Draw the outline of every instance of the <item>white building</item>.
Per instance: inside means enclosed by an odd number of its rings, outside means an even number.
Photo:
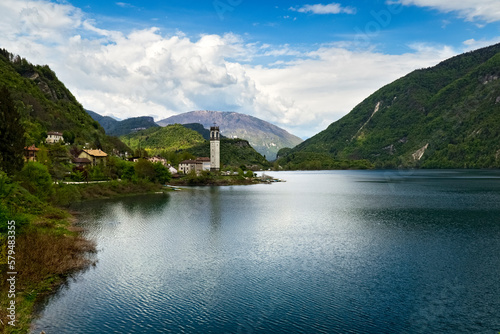
[[[179,172],[186,174],[193,170],[197,172],[195,173],[200,173],[201,171],[206,170],[210,171],[211,167],[210,158],[209,158],[201,157],[203,158],[198,158],[195,160],[185,160],[179,163]]]
[[[214,126],[210,128],[210,170],[213,171],[219,171],[220,169],[220,133],[219,128],[218,126]]]
[[[63,136],[63,134],[59,132],[48,132],[47,134],[46,143],[50,144],[59,142],[60,141],[64,141]]]

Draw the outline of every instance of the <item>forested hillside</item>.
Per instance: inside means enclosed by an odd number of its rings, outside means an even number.
[[[151,128],[120,137],[124,142],[135,150],[146,151],[148,155],[156,155],[160,154],[176,165],[182,160],[198,157],[210,157],[210,142],[203,137],[198,131],[202,132],[203,127],[198,124],[192,124],[185,126],[178,124],[173,124],[165,127],[157,128]],[[225,167],[233,167],[246,166],[256,168],[266,168],[270,166],[266,159],[252,148],[248,141],[240,139],[231,139],[221,138],[221,164]],[[197,131],[190,128],[198,129]]]
[[[134,149],[146,149],[151,154],[158,154],[162,151],[176,151],[192,147],[205,141],[201,134],[195,131],[178,124],[174,124],[166,127],[156,127],[135,132],[121,137],[122,141]]]
[[[79,145],[87,145],[107,151],[114,149],[127,150],[118,139],[106,136],[103,128],[85,112],[82,106],[48,66],[33,65],[25,59],[8,52],[4,49],[0,49],[0,87],[6,87],[21,118],[21,123],[25,130],[26,145],[39,144],[45,140],[48,131],[57,131],[63,133],[68,142]]]
[[[358,164],[360,160],[368,161],[376,167],[385,168],[404,167],[437,168],[489,168],[500,167],[500,44],[454,57],[431,68],[417,70],[377,91],[357,106],[347,115],[340,120],[331,124],[327,129],[292,149],[280,151],[278,164],[285,168],[336,168],[335,164],[339,161],[346,161],[346,166]],[[322,154],[323,158],[319,159],[317,154]]]

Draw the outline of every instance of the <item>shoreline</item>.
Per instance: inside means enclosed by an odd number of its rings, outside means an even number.
[[[15,299],[16,304],[15,321],[16,326],[11,326],[6,323],[8,304],[3,300],[0,309],[0,333],[4,334],[19,333],[29,333],[32,324],[43,311],[45,301],[53,295],[71,278],[91,268],[97,261],[94,257],[97,252],[95,243],[81,236],[84,228],[75,226],[78,221],[80,213],[70,209],[70,204],[95,200],[173,192],[177,186],[226,186],[258,184],[262,182],[257,178],[243,178],[236,176],[222,176],[218,178],[207,180],[197,180],[193,183],[185,178],[173,179],[165,185],[149,182],[110,181],[80,184],[59,183],[55,185],[56,189],[54,197],[51,202],[47,202],[43,205],[44,209],[37,214],[29,214],[24,226],[18,232],[17,241],[18,261],[23,262],[25,267],[19,267],[18,271],[23,273],[17,278],[19,282]],[[2,294],[8,291],[7,281],[3,279],[0,285]],[[7,266],[2,264],[1,268],[2,278],[8,273]]]
[[[56,192],[51,203],[47,202],[43,205],[43,210],[37,214],[29,214],[24,225],[18,230],[17,243],[18,261],[24,263],[24,267],[19,266],[18,270],[21,274],[17,278],[18,283],[15,299],[16,306],[15,317],[15,326],[11,326],[6,323],[8,302],[7,298],[3,298],[0,307],[0,334],[29,333],[33,321],[43,312],[45,300],[53,295],[71,278],[91,268],[97,262],[94,257],[97,252],[95,243],[81,236],[84,228],[75,226],[78,221],[80,213],[69,208],[71,204],[81,202],[104,199],[109,199],[147,194],[166,193],[175,191],[174,189],[161,184],[149,182],[134,182],[112,180],[104,182],[79,184],[56,184]],[[193,186],[212,186],[249,185],[259,183],[252,180],[233,179],[201,184],[193,184]],[[191,186],[185,179],[180,182],[169,182],[173,187],[180,186]],[[8,291],[7,281],[3,279],[0,285],[2,296]],[[7,265],[2,264],[0,269],[3,278],[8,274]]]
[[[108,199],[153,193],[157,190],[166,190],[162,185],[149,182],[139,182],[135,183],[127,182],[121,183],[110,181],[105,183],[94,183],[82,185],[57,184],[53,199],[49,202],[37,200],[32,212],[17,212],[9,214],[9,221],[17,222],[15,245],[16,266],[15,291],[12,298],[7,298],[12,291],[9,291],[9,282],[5,279],[10,272],[7,265],[7,234],[0,235],[2,250],[0,258],[0,275],[2,279],[0,286],[1,297],[0,312],[0,334],[29,333],[33,322],[43,311],[45,300],[55,293],[71,278],[91,268],[97,262],[94,257],[97,252],[95,243],[81,235],[85,228],[75,226],[79,218],[79,213],[69,208],[69,204],[91,200]],[[11,311],[7,311],[11,302],[16,306]],[[9,313],[12,317],[14,326],[9,325]]]

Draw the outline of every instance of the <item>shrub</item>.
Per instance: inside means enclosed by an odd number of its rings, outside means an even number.
[[[98,181],[107,180],[107,178],[102,169],[101,166],[97,165],[98,166],[95,166],[90,169],[89,176],[90,180],[94,181]]]
[[[57,205],[66,207],[75,202],[81,200],[81,195],[78,186],[72,185],[60,184],[55,187],[55,191],[52,197],[52,202]]]
[[[136,174],[138,178],[147,180],[152,181],[155,177],[155,168],[153,164],[153,163],[148,160],[144,159],[139,159],[139,161],[135,163],[134,169]]]
[[[155,175],[155,181],[156,181],[163,184],[171,180],[171,174],[169,170],[169,169],[159,162],[158,162],[154,164],[153,164]]]
[[[22,170],[18,173],[17,178],[22,186],[26,189],[32,194],[36,196],[40,199],[45,200],[51,196],[53,191],[53,184],[52,179],[47,167],[37,162],[29,162],[24,166]]]

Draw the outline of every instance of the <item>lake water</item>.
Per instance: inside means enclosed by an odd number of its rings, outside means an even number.
[[[98,244],[97,265],[73,279],[48,301],[32,332],[52,334],[99,333],[496,333],[500,332],[500,171],[333,171],[328,172],[268,172],[288,182],[245,186],[191,188],[163,195],[151,195],[85,203],[76,208],[83,212],[79,224],[87,229],[86,235]]]

